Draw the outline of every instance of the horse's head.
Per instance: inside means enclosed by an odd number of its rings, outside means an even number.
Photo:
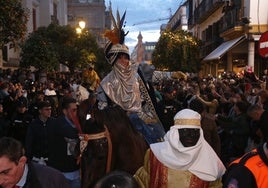
[[[105,175],[108,171],[119,170],[125,171],[133,175],[139,167],[143,165],[143,158],[145,153],[148,146],[145,141],[143,137],[138,133],[132,125],[125,111],[120,108],[110,108],[105,110],[100,111],[98,110],[94,112],[93,118],[86,122],[84,128],[85,132],[92,138],[88,139],[86,136],[83,140],[87,142],[86,148],[84,145],[84,150],[82,149],[81,161],[82,179],[82,188],[87,187],[94,184],[99,178]],[[111,139],[109,142],[109,138]]]
[[[80,153],[79,160],[81,169],[82,183],[82,188],[86,188],[90,187],[100,178],[105,174],[110,171],[111,159],[111,150],[112,148],[109,133],[107,128],[102,129],[102,128],[97,126],[96,122],[91,120],[86,122],[86,129],[89,134],[81,134],[79,138],[80,138]]]
[[[95,119],[102,124],[106,125],[109,131],[113,146],[112,170],[116,169],[125,171],[133,175],[139,167],[143,164],[144,159],[144,155],[148,147],[148,146],[144,138],[136,129],[132,124],[126,112],[121,107],[115,106],[117,107],[110,107],[106,109],[99,111],[95,112]]]

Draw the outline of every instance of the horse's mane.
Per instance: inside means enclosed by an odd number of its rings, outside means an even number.
[[[143,142],[144,140],[143,136],[137,131],[131,122],[125,111],[121,108],[122,107],[117,106],[111,108],[105,109],[101,111],[98,112],[101,113],[95,116],[97,123],[99,124],[103,124],[107,126],[112,137],[113,142],[113,144],[127,145],[131,144],[136,145],[137,143],[140,147],[141,141]],[[114,139],[113,136],[117,135]],[[100,118],[97,117],[99,116]]]
[[[105,130],[104,125],[108,128],[110,136],[112,143],[112,154],[111,171],[118,170],[122,170],[127,172],[133,175],[143,163],[144,155],[148,147],[147,143],[143,137],[134,127],[131,123],[126,113],[122,108],[118,107],[114,107],[103,110],[95,109],[92,116],[93,117],[91,120],[87,120],[84,127],[84,133],[89,134],[94,134],[102,132]],[[102,159],[107,157],[107,154],[99,156],[99,152],[96,145],[100,143],[99,149],[100,149],[102,153],[105,149],[107,153],[108,147],[106,138],[97,140],[92,140],[88,145],[88,150],[85,150],[86,153],[84,157],[84,164],[89,165],[88,167],[83,167],[84,173],[83,177],[87,176],[86,180],[81,181],[85,184],[90,181],[94,179],[93,177],[100,176],[97,174],[103,173],[106,159]],[[97,158],[93,159],[95,155]],[[84,174],[86,173],[89,175]]]

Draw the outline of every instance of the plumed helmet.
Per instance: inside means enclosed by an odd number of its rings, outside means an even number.
[[[128,55],[128,59],[130,57],[129,53],[129,49],[124,43],[124,39],[128,32],[126,34],[123,29],[126,11],[124,13],[121,19],[120,16],[118,9],[117,12],[117,19],[115,19],[112,13],[112,11],[110,8],[110,15],[112,20],[113,28],[112,30],[106,30],[104,34],[104,36],[108,38],[109,40],[106,44],[104,50],[105,56],[109,64],[114,65],[115,62],[119,54],[124,54]]]
[[[106,45],[104,49],[106,60],[107,60],[109,64],[114,65],[115,62],[119,54],[124,54],[128,55],[128,59],[130,57],[129,53],[129,49],[125,44],[121,44],[117,43],[118,44],[111,44],[113,43],[109,41]]]

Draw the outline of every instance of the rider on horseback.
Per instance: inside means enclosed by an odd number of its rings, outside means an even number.
[[[111,12],[114,29],[105,32],[105,36],[110,40],[105,47],[105,56],[109,64],[112,64],[112,71],[101,81],[100,86],[97,90],[98,109],[102,109],[116,105],[121,107],[128,114],[131,121],[137,130],[143,134],[148,144],[162,141],[165,132],[156,112],[147,88],[141,77],[138,73],[138,65],[130,61],[129,51],[128,47],[124,43],[124,38],[126,35],[122,28],[124,24],[125,12],[120,20],[119,12],[117,12],[117,18],[118,22],[117,24]]]

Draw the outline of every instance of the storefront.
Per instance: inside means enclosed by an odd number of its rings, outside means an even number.
[[[232,72],[239,73],[244,70],[246,66],[250,66],[254,68],[253,69],[256,75],[261,76],[266,68],[266,64],[265,59],[260,56],[258,52],[258,43],[260,36],[258,37],[251,36],[250,40],[244,35],[237,38],[225,42],[220,45],[203,59],[202,64],[203,71],[203,75],[211,74],[215,76],[219,76],[222,72]],[[268,57],[268,49],[266,54]],[[267,43],[267,50],[268,48],[268,41]]]

